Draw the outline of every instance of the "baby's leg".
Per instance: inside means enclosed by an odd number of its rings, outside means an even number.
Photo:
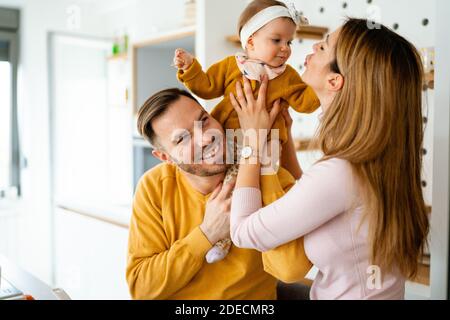
[[[229,251],[231,247],[231,243],[232,243],[230,238],[226,238],[219,241],[208,251],[205,257],[208,263],[213,263],[221,260],[225,258]],[[237,177],[238,169],[238,165],[234,165],[228,169],[227,173],[223,182],[225,184],[230,183]]]
[[[213,263],[222,260],[228,253],[231,247],[231,240],[230,238],[226,238],[219,241],[208,251],[206,255],[206,259],[208,263]]]

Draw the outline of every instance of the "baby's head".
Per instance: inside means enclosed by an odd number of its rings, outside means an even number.
[[[238,30],[243,48],[244,48],[249,58],[260,60],[273,67],[278,67],[286,63],[291,54],[291,44],[294,38],[297,26],[301,22],[301,18],[299,14],[293,7],[289,8],[282,2],[274,0],[253,0],[246,8],[241,15],[238,24]]]

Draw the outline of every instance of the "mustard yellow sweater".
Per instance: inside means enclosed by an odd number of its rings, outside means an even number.
[[[229,92],[235,94],[236,81],[242,81],[242,75],[238,67],[234,56],[230,56],[214,64],[205,73],[199,63],[195,58],[192,65],[185,71],[180,69],[177,74],[178,79],[191,91],[200,98],[207,99],[217,98],[223,96],[223,100],[212,110],[211,115],[222,124],[225,129],[240,129],[238,117],[229,99]],[[310,113],[316,110],[320,105],[318,98],[312,89],[304,83],[298,73],[291,66],[287,65],[285,72],[276,78],[269,81],[267,97],[267,105],[270,109],[276,100],[282,98],[282,107],[287,107],[292,106],[297,112]],[[282,144],[287,141],[287,129],[281,113],[275,121],[273,128],[279,130],[279,136]],[[259,88],[259,81],[251,80],[252,88],[255,94]]]
[[[141,179],[136,190],[130,227],[128,257],[126,276],[133,299],[276,299],[276,280],[273,276],[281,278],[285,282],[295,281],[304,277],[311,266],[304,252],[303,239],[297,240],[265,253],[233,246],[227,256],[222,260],[213,264],[206,263],[205,255],[212,246],[199,227],[203,220],[205,208],[209,195],[204,195],[193,189],[180,169],[171,164],[160,164],[145,174]],[[281,168],[277,176],[262,176],[262,183],[271,185],[269,197],[279,197],[293,185],[295,181],[287,171]],[[285,270],[285,274],[278,272],[273,270]]]

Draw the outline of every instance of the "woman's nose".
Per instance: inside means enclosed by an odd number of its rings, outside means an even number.
[[[319,43],[315,43],[313,46],[313,50],[315,53],[318,49]]]

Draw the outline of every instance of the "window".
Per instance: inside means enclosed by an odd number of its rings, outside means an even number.
[[[10,186],[10,182],[11,147],[11,71],[11,64],[7,61],[0,61],[0,192],[4,191]]]
[[[0,199],[7,197],[14,197],[20,194],[20,168],[19,141],[17,115],[17,99],[16,95],[17,81],[17,38],[19,15],[18,10],[0,8]]]

